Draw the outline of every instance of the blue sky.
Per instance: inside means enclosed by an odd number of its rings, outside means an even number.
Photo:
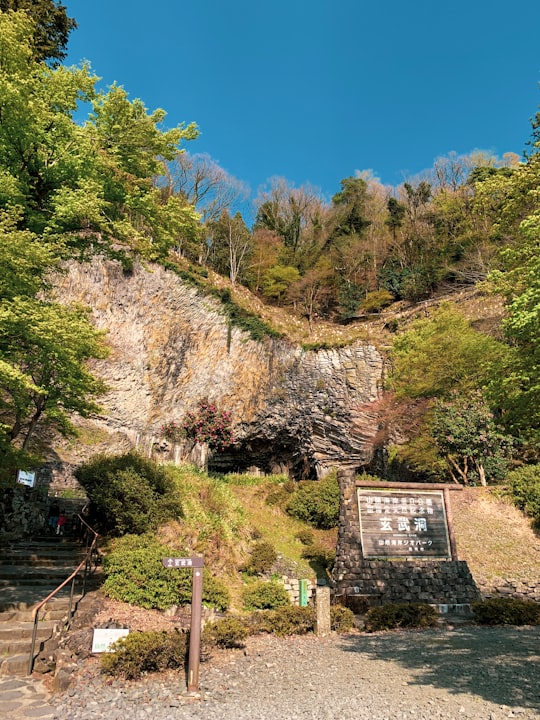
[[[207,153],[227,171],[250,186],[253,193],[272,176],[283,176],[296,186],[309,182],[329,197],[340,189],[339,182],[359,170],[372,169],[384,184],[394,185],[432,165],[435,158],[453,151],[463,155],[475,149],[521,153],[530,134],[530,120],[540,105],[540,3],[536,0],[455,0],[451,3],[405,0],[336,0],[188,0],[62,0],[80,27],[70,35],[68,65],[87,59],[106,87],[116,81],[134,98],[140,98],[150,111],[160,107],[167,111],[166,126],[193,121],[200,127],[200,138],[186,147],[191,152]]]

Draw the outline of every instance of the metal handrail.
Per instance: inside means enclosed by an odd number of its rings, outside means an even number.
[[[80,600],[84,597],[86,589],[86,581],[87,577],[92,571],[92,560],[99,535],[78,513],[76,516],[85,529],[84,535],[86,547],[84,557],[70,576],[65,580],[43,600],[38,603],[34,609],[32,640],[27,674],[31,675],[33,671],[35,648],[37,633],[39,614],[44,605],[49,601],[62,589],[71,581],[71,586],[68,616],[67,620],[64,626],[65,630],[69,628],[74,612],[72,614],[75,582],[77,576],[84,565],[84,570],[82,592]],[[94,568],[97,567],[97,561]]]

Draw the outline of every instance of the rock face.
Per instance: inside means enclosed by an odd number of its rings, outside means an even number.
[[[184,450],[168,446],[160,436],[159,429],[164,421],[181,420],[204,396],[232,414],[236,443],[232,451],[209,459],[212,466],[222,470],[242,470],[253,465],[266,472],[285,471],[295,477],[323,477],[333,467],[358,469],[371,461],[378,420],[373,403],[379,398],[384,366],[383,358],[374,347],[358,342],[341,349],[308,351],[283,339],[252,340],[248,334],[230,325],[218,302],[203,295],[161,266],[137,266],[131,275],[124,274],[118,262],[95,259],[90,264],[71,264],[56,283],[59,299],[66,303],[75,301],[90,307],[96,327],[106,331],[111,353],[107,360],[95,362],[94,370],[107,382],[109,391],[101,400],[103,410],[77,448],[78,460],[98,450],[123,451],[133,446],[170,457]]]

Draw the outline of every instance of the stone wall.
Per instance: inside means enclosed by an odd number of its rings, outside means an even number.
[[[398,560],[373,559],[367,560],[362,555],[358,505],[356,499],[355,473],[347,470],[342,470],[338,473],[341,495],[337,549],[333,577],[337,597],[355,596],[368,606],[396,602],[425,602],[433,604],[467,604],[480,598],[480,593],[465,561],[453,560],[402,559]]]
[[[525,600],[532,600],[540,603],[540,580],[536,581],[525,581],[513,578],[502,578],[492,579],[476,578],[476,583],[480,591],[482,598],[487,599],[501,597],[513,597]]]

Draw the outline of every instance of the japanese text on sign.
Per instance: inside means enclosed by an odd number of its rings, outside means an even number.
[[[403,557],[420,556],[436,558],[445,558],[451,556],[447,521],[443,493],[438,491],[387,490],[358,488],[358,499],[363,557]]]
[[[166,558],[162,558],[162,563],[165,568],[198,568],[203,567],[203,557],[168,557]]]

